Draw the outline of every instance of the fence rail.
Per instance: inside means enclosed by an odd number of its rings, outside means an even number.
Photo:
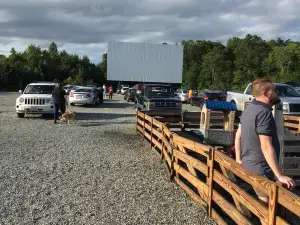
[[[237,163],[219,150],[220,148],[205,145],[180,135],[182,131],[182,124],[179,120],[176,125],[169,125],[166,119],[162,119],[162,122],[155,118],[149,116],[142,112],[137,112],[137,117],[136,130],[150,143],[151,149],[159,155],[160,159],[166,166],[170,180],[174,180],[196,203],[200,205],[217,224],[259,224],[259,223],[272,225],[277,224],[300,224],[300,197],[286,189],[279,183],[275,183],[261,176],[254,175],[246,171]],[[253,187],[269,196],[269,204],[265,205],[259,201],[254,193]]]

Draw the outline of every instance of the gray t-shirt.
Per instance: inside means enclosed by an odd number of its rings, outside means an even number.
[[[275,150],[278,160],[280,152],[280,145],[279,140],[277,134],[277,129],[276,125],[275,120],[272,113],[272,107],[266,104],[256,100],[254,100],[246,109],[242,114],[241,119],[241,147],[242,167],[249,172],[261,175],[265,175],[267,173],[271,170],[268,164],[265,159],[264,155],[261,149],[259,135],[264,135],[272,137],[272,144]]]

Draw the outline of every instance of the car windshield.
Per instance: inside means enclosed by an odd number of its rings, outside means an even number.
[[[151,97],[159,97],[168,96],[172,96],[174,95],[172,91],[172,88],[169,86],[146,86],[146,88],[145,92],[146,96]]]
[[[282,97],[300,97],[299,91],[298,93],[293,87],[289,86],[278,86],[276,87],[279,93],[279,96]]]
[[[91,89],[83,88],[78,88],[75,92],[75,93],[78,92],[76,93],[81,92],[91,92],[92,90]]]
[[[28,85],[25,90],[24,93],[25,94],[52,94],[53,88],[54,90],[54,85]]]

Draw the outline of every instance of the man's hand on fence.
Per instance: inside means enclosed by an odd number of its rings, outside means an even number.
[[[240,159],[236,159],[236,161],[238,164],[242,164],[242,160]]]
[[[295,188],[296,186],[296,185],[295,181],[291,178],[287,176],[281,175],[278,177],[279,182],[280,182],[286,185],[289,190],[291,190]]]

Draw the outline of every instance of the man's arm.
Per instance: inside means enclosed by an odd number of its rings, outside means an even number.
[[[289,177],[283,175],[278,163],[276,153],[274,148],[272,144],[272,132],[276,132],[277,131],[273,131],[274,127],[272,127],[273,116],[271,112],[272,111],[266,111],[257,115],[256,126],[256,131],[259,136],[261,148],[265,158],[268,164],[272,170],[274,174],[278,179],[282,183],[286,184],[289,189],[293,189],[296,185],[294,180]]]
[[[236,162],[239,162],[237,163],[242,164],[241,155],[241,124],[240,124],[236,133],[235,138],[235,148]]]
[[[260,135],[259,136],[261,144],[261,148],[267,162],[271,168],[273,172],[280,182],[286,184],[288,189],[292,190],[293,189],[294,189],[296,185],[295,181],[291,178],[283,175],[278,163],[275,151],[272,145],[272,139],[270,136]]]
[[[277,161],[277,157],[274,149],[272,143],[272,137],[263,135],[259,135],[261,146],[261,148],[267,162],[271,168],[273,172],[277,178],[281,176],[282,174],[281,170]]]

